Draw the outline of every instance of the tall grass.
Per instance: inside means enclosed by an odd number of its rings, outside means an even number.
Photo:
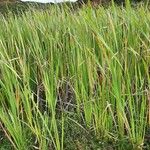
[[[94,134],[97,139],[107,141],[120,141],[127,138],[128,142],[132,144],[133,148],[143,148],[145,133],[150,124],[150,97],[149,95],[150,89],[150,12],[144,6],[137,8],[122,8],[115,6],[105,9],[102,7],[95,9],[89,6],[84,7],[77,11],[71,11],[69,8],[61,9],[57,7],[46,11],[29,11],[19,16],[11,14],[6,18],[1,15],[0,24],[0,125],[6,137],[14,148],[19,150],[32,149],[55,149],[60,150],[65,149],[64,143],[67,139],[68,130],[66,133],[67,123],[70,120],[72,125],[76,125],[83,130]]]

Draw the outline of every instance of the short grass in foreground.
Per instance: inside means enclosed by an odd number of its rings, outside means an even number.
[[[57,7],[47,11],[28,11],[20,16],[16,16],[11,14],[6,18],[0,15],[0,129],[0,134],[1,149],[16,149],[20,150],[35,149],[47,150],[52,149],[63,150],[80,149],[116,149],[120,150],[127,149],[137,149],[148,148],[150,136],[148,133],[150,122],[150,13],[146,7],[142,6],[138,8],[121,8],[114,6],[104,9],[102,6],[96,9],[89,7],[84,7],[77,11],[71,11],[67,8],[61,9]]]

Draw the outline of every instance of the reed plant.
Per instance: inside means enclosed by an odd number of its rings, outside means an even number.
[[[127,140],[135,149],[142,149],[145,140],[146,132],[150,125],[150,28],[150,14],[148,7],[142,6],[135,8],[129,7],[129,2],[127,7],[122,8],[114,5],[107,8],[102,7],[94,8],[90,6],[83,6],[81,9],[74,11],[66,7],[63,9],[59,7],[55,6],[46,11],[30,10],[21,14],[21,16],[10,14],[6,17],[0,15],[0,115],[0,126],[4,136],[10,143],[13,149],[23,150],[30,149],[42,149],[40,150],[52,149],[63,150],[65,147],[64,143],[69,140],[68,135],[69,131],[68,126],[77,126],[83,131],[92,135],[100,141],[113,141],[115,142]],[[126,147],[119,146],[115,148],[120,150]]]

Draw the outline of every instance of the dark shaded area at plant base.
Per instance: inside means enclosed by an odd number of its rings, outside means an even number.
[[[66,136],[66,138],[64,140],[64,150],[107,150],[140,150],[142,149],[138,147],[133,147],[133,146],[128,139],[128,138],[125,137],[119,141],[116,141],[112,138],[109,139],[107,138],[96,137],[93,130],[91,129],[88,130],[83,128],[68,118],[66,118],[65,121],[65,128],[64,133]],[[8,140],[6,135],[2,130],[0,127],[0,150],[11,150],[13,149],[12,145],[9,140]],[[34,135],[32,135],[30,131],[26,130],[26,128],[25,127],[24,132],[28,132],[28,134],[30,138],[30,140],[28,140],[28,148],[32,150],[36,149],[33,147],[38,147],[38,144]],[[144,150],[149,150],[150,148],[150,138],[149,140],[150,132],[150,128],[147,128],[144,146],[142,148]],[[58,119],[58,130],[62,131],[61,130],[62,124],[61,125],[61,120]],[[78,120],[75,115],[74,113],[74,119],[76,119]],[[53,149],[53,147],[50,143],[50,148]],[[33,145],[31,144],[36,143]]]
[[[144,146],[145,150],[150,150],[150,127],[148,127],[146,131],[145,137],[145,141]]]
[[[134,149],[127,139],[126,138],[123,140],[119,141],[115,141],[108,139],[109,140],[99,138],[94,135],[93,131],[86,131],[84,130],[76,124],[74,124],[71,120],[67,120],[65,124],[65,131],[64,131],[67,136],[68,137],[64,139],[64,150],[103,150],[130,150]],[[6,136],[0,128],[0,150],[12,150],[13,148],[11,144],[8,140]],[[30,130],[25,132],[29,132],[29,136],[31,137],[31,140],[27,142],[29,142],[29,149],[34,150],[34,147],[38,147],[38,143],[35,142],[36,140],[33,135],[30,134]],[[60,132],[61,130],[61,120],[59,124]],[[50,145],[50,148],[53,149],[52,145]],[[35,143],[35,145],[31,145],[31,143]],[[147,148],[146,150],[148,150]]]

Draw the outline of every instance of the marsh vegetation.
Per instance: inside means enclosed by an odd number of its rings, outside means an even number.
[[[74,11],[66,6],[62,8],[55,6],[48,10],[40,10],[30,9],[19,16],[11,13],[7,16],[0,15],[0,144],[0,149],[16,149],[20,150],[35,149],[45,150],[52,149],[61,150],[65,149],[69,150],[80,149],[80,150],[91,149],[113,150],[150,149],[149,143],[150,137],[149,129],[150,123],[150,13],[148,6],[142,5],[132,8],[128,3],[125,7],[121,7],[114,4],[106,8],[99,6],[95,8],[89,5]]]

